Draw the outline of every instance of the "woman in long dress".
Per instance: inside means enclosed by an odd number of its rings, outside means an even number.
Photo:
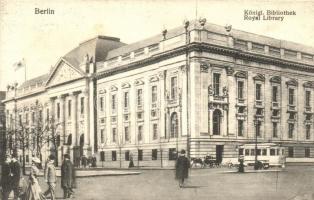
[[[40,159],[36,158],[32,158],[32,164],[28,182],[28,184],[25,195],[23,199],[24,200],[45,200],[45,198],[38,182],[39,168],[41,162]]]

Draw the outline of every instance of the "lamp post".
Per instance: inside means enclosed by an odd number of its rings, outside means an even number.
[[[254,118],[255,133],[255,158],[254,169],[257,170],[258,170],[257,154],[257,138],[259,130],[259,122],[257,117],[256,115],[254,116],[255,120]]]

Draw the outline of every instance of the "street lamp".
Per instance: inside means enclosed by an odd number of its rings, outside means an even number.
[[[259,121],[256,115],[254,117],[255,135],[255,158],[254,169],[257,170],[258,170],[257,154],[257,137],[259,134],[258,135],[259,129]]]

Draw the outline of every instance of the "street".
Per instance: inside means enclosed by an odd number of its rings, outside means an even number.
[[[143,173],[139,175],[113,176],[106,176],[82,178],[78,178],[78,185],[74,199],[94,200],[98,199],[129,200],[147,199],[154,200],[162,199],[167,200],[177,199],[184,200],[199,199],[226,200],[233,199],[250,200],[254,199],[259,200],[267,200],[271,199],[282,200],[312,199],[312,194],[314,190],[314,166],[289,166],[282,172],[243,173],[245,174],[233,173],[225,173],[231,170],[227,168],[209,169],[192,169],[185,188],[179,188],[177,183],[174,179],[174,170],[139,170]],[[58,199],[62,199],[62,191],[60,187],[60,178],[57,187],[57,195]],[[45,183],[41,182],[42,190],[46,189]]]

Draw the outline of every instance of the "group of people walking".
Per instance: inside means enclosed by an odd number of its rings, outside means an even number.
[[[41,162],[40,158],[34,157],[32,159],[32,164],[30,170],[29,176],[25,180],[21,175],[20,170],[20,165],[15,156],[11,157],[10,155],[7,155],[6,160],[2,166],[1,181],[1,190],[0,199],[8,200],[10,194],[13,190],[14,196],[14,200],[43,200],[49,197],[50,195],[50,199],[55,200],[55,190],[57,182],[57,177],[55,163],[55,155],[50,155],[45,165],[44,175],[44,179],[48,186],[48,189],[43,193],[38,179],[40,174]],[[63,162],[61,166],[61,186],[64,192],[63,199],[70,198],[73,196],[73,188],[76,187],[75,171],[74,166],[70,160],[70,156],[66,153],[63,157]]]

